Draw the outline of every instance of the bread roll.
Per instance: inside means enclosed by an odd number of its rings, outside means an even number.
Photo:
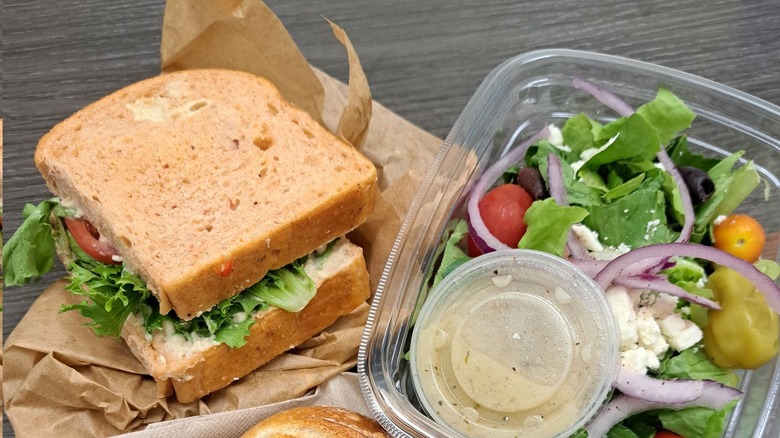
[[[244,434],[241,438],[324,438],[328,437],[337,438],[379,438],[390,437],[376,421],[349,410],[330,406],[307,406],[295,408],[275,414],[259,423]]]

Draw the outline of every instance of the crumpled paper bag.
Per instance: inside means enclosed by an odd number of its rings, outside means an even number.
[[[150,426],[167,427],[164,435],[153,433],[147,436],[191,436],[212,420],[247,428],[267,409],[257,407],[286,401],[317,400],[316,396],[329,387],[351,409],[366,409],[361,398],[355,399],[356,387],[321,386],[355,366],[356,354],[368,310],[367,303],[320,334],[226,388],[191,404],[180,404],[173,398],[157,399],[155,383],[121,340],[95,337],[77,313],[58,314],[59,306],[78,300],[63,290],[63,280],[52,285],[42,294],[9,337],[5,346],[4,369],[5,409],[18,437],[49,435],[83,437],[114,435]],[[279,20],[260,0],[229,0],[218,2],[194,2],[187,0],[169,0],[166,6],[161,53],[163,73],[184,68],[219,67],[244,70],[267,77],[278,86],[287,99],[302,107],[335,133],[360,148],[377,166],[380,190],[374,215],[349,237],[363,247],[373,290],[376,286],[398,230],[425,171],[442,142],[407,122],[371,100],[365,75],[344,31],[332,24],[335,36],[345,46],[350,64],[349,87],[309,66]],[[210,414],[202,420],[171,420]]]
[[[355,411],[370,418],[372,415],[362,396],[357,374],[349,372],[345,372],[322,383],[314,390],[302,397],[282,402],[237,411],[217,413],[207,416],[201,416],[150,424],[145,430],[122,435],[123,438],[150,438],[180,436],[191,438],[231,438],[240,436],[243,432],[262,420],[276,413],[297,407],[318,405],[335,406]]]

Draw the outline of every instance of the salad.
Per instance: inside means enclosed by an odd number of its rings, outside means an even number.
[[[759,368],[778,353],[780,290],[775,282],[780,270],[775,260],[760,258],[767,240],[760,223],[748,215],[733,213],[762,182],[753,162],[740,163],[742,151],[719,160],[691,152],[685,132],[696,115],[669,90],[661,88],[655,99],[634,110],[614,95],[578,78],[573,83],[618,113],[620,117],[604,124],[581,113],[569,119],[559,128],[550,125],[502,157],[482,174],[468,197],[466,218],[453,218],[441,239],[440,261],[431,281],[435,286],[459,265],[486,252],[512,248],[534,249],[565,258],[588,275],[605,291],[620,331],[621,366],[614,394],[598,416],[575,437],[670,438],[721,437],[726,417],[740,399],[739,370]]]

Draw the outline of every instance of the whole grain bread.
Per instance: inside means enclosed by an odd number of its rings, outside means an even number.
[[[327,437],[350,438],[381,438],[390,437],[376,421],[349,410],[331,406],[302,406],[277,413],[259,423],[246,432],[241,438],[320,438]]]
[[[343,238],[338,240],[321,266],[317,263],[307,263],[303,266],[317,286],[317,293],[304,309],[294,314],[275,307],[255,315],[256,322],[250,328],[251,334],[246,338],[247,344],[239,348],[230,348],[225,344],[199,346],[190,344],[190,351],[160,333],[150,339],[137,318],[132,316],[124,323],[121,336],[157,382],[159,395],[166,396],[174,392],[179,402],[188,403],[227,386],[284,352],[300,344],[328,327],[339,317],[350,313],[369,297],[368,275],[361,248]],[[179,335],[174,335],[179,342],[185,340]]]
[[[362,224],[374,208],[376,169],[367,158],[314,121],[308,114],[286,102],[275,87],[263,78],[240,72],[224,70],[188,70],[159,76],[133,84],[93,103],[53,128],[39,143],[34,160],[52,192],[78,208],[119,251],[127,267],[141,276],[158,298],[163,314],[172,309],[186,321],[260,280],[269,270],[281,267]]]

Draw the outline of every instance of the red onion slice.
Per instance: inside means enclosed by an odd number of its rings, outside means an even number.
[[[703,380],[702,396],[697,400],[698,406],[708,407],[712,409],[720,410],[728,403],[739,398],[744,394],[739,390],[712,380]]]
[[[551,195],[558,205],[564,206],[568,205],[566,192],[560,160],[558,158],[555,154],[548,153],[547,158],[549,187]]]
[[[703,387],[703,380],[679,379],[671,380],[654,378],[644,374],[640,374],[622,367],[621,366],[616,382],[616,388],[623,394],[649,402],[662,403],[671,403],[676,404],[690,402],[698,398],[702,395]]]
[[[467,207],[467,220],[471,237],[483,253],[510,248],[492,235],[485,225],[480,214],[478,204],[496,180],[510,167],[523,159],[529,146],[541,139],[549,136],[549,130],[547,125],[533,136],[510,151],[498,160],[485,171],[474,186],[469,196]]]
[[[490,252],[494,250],[478,235],[475,229],[472,225],[472,221],[470,220],[470,216],[467,212],[466,219],[468,231],[469,236],[480,251],[480,254],[484,254]]]
[[[663,166],[665,171],[671,176],[677,186],[683,206],[684,218],[684,224],[679,236],[676,240],[677,243],[685,243],[689,241],[692,231],[695,219],[695,215],[690,193],[684,179],[682,177],[677,168],[667,153],[663,145],[660,150],[656,155],[659,161]]]
[[[624,277],[620,276],[614,279],[614,283],[633,289],[643,289],[666,293],[699,305],[709,309],[720,310],[721,308],[719,304],[706,298],[690,293],[679,287],[669,282],[666,278],[655,275],[647,275],[649,276],[629,277]]]
[[[661,270],[674,266],[674,264],[670,264],[658,259],[638,262],[623,271],[621,278],[625,278],[629,277],[654,275]],[[579,268],[588,275],[593,278],[605,267],[610,263],[610,260],[588,259],[571,259],[570,262]]]
[[[780,313],[780,287],[770,278],[758,270],[750,263],[718,249],[699,244],[670,243],[651,245],[635,249],[618,257],[609,263],[593,280],[604,290],[630,266],[639,261],[650,258],[663,258],[677,256],[684,256],[704,259],[730,268],[738,272],[755,286],[764,296],[768,304],[776,313]]]
[[[628,396],[624,394],[620,394],[607,404],[599,414],[586,428],[589,438],[599,438],[605,436],[613,426],[634,414],[655,409],[669,409],[678,410],[690,407],[702,406],[717,410],[723,409],[726,404],[741,397],[742,391],[711,381],[703,381],[701,396],[694,400],[688,402],[675,404],[650,402]]]
[[[607,266],[609,262],[604,260],[584,259],[571,259],[570,262],[584,273],[590,277],[594,278]]]
[[[564,206],[568,206],[567,195],[563,175],[561,164],[559,158],[554,154],[548,152],[547,160],[549,189],[552,197],[558,205]],[[590,258],[588,251],[579,241],[575,236],[573,232],[569,230],[566,245],[571,255],[574,259],[586,259]]]
[[[590,94],[600,102],[624,117],[630,116],[634,112],[633,108],[620,98],[611,92],[601,88],[590,82],[586,81],[579,77],[575,77],[572,81],[572,85],[576,88],[586,92]]]
[[[666,293],[707,308],[717,310],[721,308],[717,303],[708,299],[688,292],[678,286],[674,285],[662,276],[648,273],[657,269],[655,265],[646,267],[640,263],[636,263],[613,280],[614,283],[633,289],[643,289]],[[610,262],[600,260],[584,259],[571,259],[570,262],[584,273],[592,278],[595,278]],[[640,272],[637,267],[645,269],[649,269],[652,271]]]

